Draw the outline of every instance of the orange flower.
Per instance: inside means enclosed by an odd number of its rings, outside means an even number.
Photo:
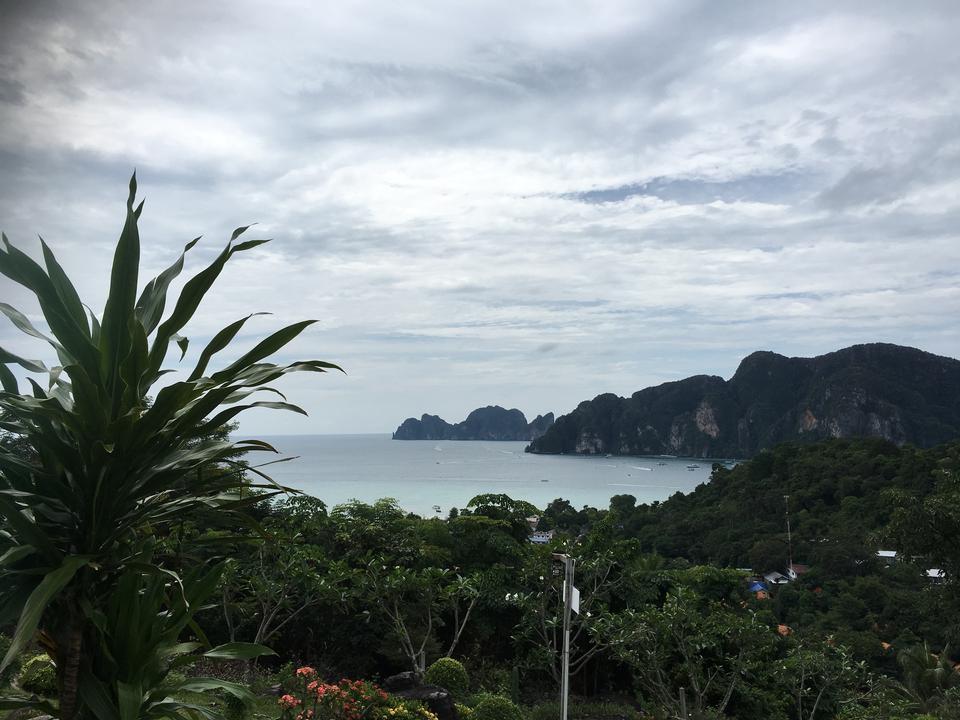
[[[316,675],[316,670],[313,668],[308,666],[304,666],[296,669],[296,675],[299,677],[312,677]]]

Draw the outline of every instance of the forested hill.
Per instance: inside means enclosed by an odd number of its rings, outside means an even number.
[[[744,359],[731,379],[702,375],[641,390],[626,399],[609,393],[581,403],[573,412],[559,417],[550,429],[527,447],[529,452],[630,455],[667,454],[701,457],[746,457],[784,441],[814,441],[828,438],[879,437],[900,445],[907,443],[928,448],[960,437],[960,361],[889,343],[854,346],[814,358],[789,358],[770,352],[755,352]]]
[[[506,409],[500,406],[489,406],[472,411],[464,421],[454,424],[449,423],[438,416],[425,414],[418,420],[412,417],[405,420],[392,435],[394,440],[470,440],[523,441],[534,440],[543,434],[554,421],[554,414],[539,415],[532,421],[528,423],[524,414],[518,409]]]
[[[960,441],[930,449],[902,447],[877,439],[827,441],[815,444],[783,444],[731,469],[715,464],[712,480],[686,495],[678,493],[664,502],[634,507],[632,496],[616,496],[610,501],[618,529],[626,536],[639,539],[644,550],[697,562],[764,570],[785,568],[788,559],[786,513],[789,502],[794,561],[835,573],[855,572],[858,562],[873,557],[878,545],[885,542],[902,551],[909,545],[917,555],[926,555],[938,567],[953,566],[958,544],[949,537],[959,530],[960,515],[945,498],[954,498],[960,471]],[[898,507],[904,514],[912,507],[921,508],[926,498],[932,498],[931,508],[940,520],[918,522],[926,528],[917,527],[902,513],[900,538],[884,536]],[[952,556],[931,555],[923,542]],[[932,536],[941,531],[942,539]]]

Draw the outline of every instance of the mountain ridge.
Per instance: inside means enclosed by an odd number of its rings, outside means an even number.
[[[450,424],[436,415],[423,414],[419,420],[412,417],[403,421],[391,437],[395,440],[482,440],[505,441],[531,441],[541,436],[554,423],[554,414],[539,415],[532,421],[528,423],[525,416],[520,410],[513,408],[508,410],[498,405],[474,409],[461,423]]]
[[[909,443],[925,448],[960,437],[960,361],[914,348],[884,343],[856,345],[812,358],[788,357],[769,351],[755,351],[744,358],[729,381],[718,376],[700,375],[645,388],[626,398],[607,393],[581,403],[570,413],[559,416],[549,430],[527,447],[528,452],[625,455],[672,454],[695,457],[747,457],[783,441],[814,441],[828,438],[880,437],[900,445]]]

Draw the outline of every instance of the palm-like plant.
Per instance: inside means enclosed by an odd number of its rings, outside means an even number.
[[[950,651],[949,646],[945,647],[939,655],[932,652],[928,642],[902,649],[896,657],[902,671],[902,679],[901,690],[911,702],[913,708],[924,713],[934,710],[943,700],[944,694],[953,687],[960,686],[960,678],[949,659]]]
[[[51,334],[40,332],[23,313],[2,302],[0,309],[22,332],[50,343],[60,362],[51,368],[0,348],[0,429],[19,436],[29,453],[0,452],[0,622],[18,621],[12,644],[0,666],[6,666],[39,633],[58,666],[59,716],[67,720],[90,712],[80,670],[94,666],[103,649],[107,600],[132,574],[165,578],[163,592],[187,594],[179,577],[145,557],[143,545],[173,522],[206,511],[240,512],[251,500],[241,495],[242,476],[236,472],[209,472],[209,468],[236,462],[238,455],[254,451],[277,452],[265,441],[210,439],[237,414],[254,406],[305,412],[285,399],[241,402],[257,390],[280,394],[268,384],[288,372],[321,372],[338,367],[315,359],[280,365],[266,361],[314,321],[299,322],[279,330],[218,370],[210,369],[215,355],[227,348],[251,315],[222,328],[207,344],[189,375],[156,390],[171,343],[179,345],[182,361],[189,342],[180,333],[232,255],[252,249],[267,240],[236,241],[247,228],[239,228],[211,264],[186,282],[171,311],[164,320],[168,287],[183,269],[184,256],[199,239],[189,242],[178,259],[137,293],[140,246],[138,222],[144,203],[135,206],[136,176],[131,179],[124,226],[115,250],[107,302],[99,319],[83,305],[74,286],[42,239],[43,267],[2,237],[0,272],[34,293]],[[22,392],[10,364],[47,376],[42,384],[30,378],[28,393]],[[120,697],[113,687],[113,701],[123,719],[136,716],[132,696]],[[281,491],[265,473],[255,469],[258,486]]]

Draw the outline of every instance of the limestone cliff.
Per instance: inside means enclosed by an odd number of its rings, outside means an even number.
[[[731,379],[703,375],[642,390],[625,399],[608,393],[581,403],[573,412],[559,417],[549,430],[527,448],[530,452],[596,454],[670,454],[701,457],[746,457],[784,440],[817,440],[830,437],[881,437],[899,444],[911,443],[925,448],[960,437],[960,361],[897,345],[871,344],[854,346],[815,358],[789,358],[770,352],[755,352],[744,359]]]
[[[554,421],[553,413],[537,416],[532,422],[528,423],[523,413],[517,409],[508,410],[499,406],[489,406],[472,411],[463,422],[452,424],[435,415],[424,414],[420,420],[413,418],[406,419],[393,434],[393,439],[400,440],[476,440],[521,441],[534,440],[547,431]]]

